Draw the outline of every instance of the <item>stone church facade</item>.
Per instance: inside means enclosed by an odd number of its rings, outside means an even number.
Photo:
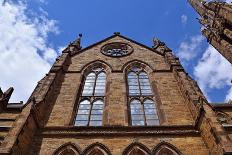
[[[232,154],[231,132],[232,128],[231,120],[232,112],[232,104],[227,103],[218,105],[208,103],[197,84],[185,71],[179,61],[165,44],[157,39],[154,39],[154,47],[149,47],[117,33],[109,37],[85,48],[81,48],[80,44],[81,38],[79,38],[68,46],[56,60],[48,73],[38,84],[26,104],[18,103],[9,103],[9,99],[13,91],[13,87],[5,92],[0,91],[0,154],[39,155],[223,155]]]

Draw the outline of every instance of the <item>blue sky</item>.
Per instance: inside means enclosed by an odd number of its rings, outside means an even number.
[[[0,8],[0,37],[7,38],[0,45],[0,72],[4,74],[0,78],[0,85],[4,91],[11,86],[15,86],[15,91],[12,100],[17,101],[22,100],[26,101],[36,84],[48,71],[52,63],[63,47],[67,45],[77,37],[79,33],[83,33],[82,46],[85,47],[103,39],[113,34],[113,32],[121,32],[121,34],[144,44],[148,46],[152,46],[152,38],[156,37],[165,42],[181,60],[187,72],[197,81],[207,97],[212,102],[222,102],[226,101],[232,97],[231,77],[232,69],[231,65],[223,58],[212,47],[208,45],[206,39],[201,36],[200,30],[201,26],[196,19],[198,16],[191,6],[187,2],[187,0],[148,0],[144,1],[138,0],[97,0],[68,0],[48,0],[50,1],[39,0],[19,1],[16,4],[15,1],[7,1]],[[12,40],[16,42],[14,47],[7,47],[12,44]],[[13,57],[14,61],[8,61]],[[34,64],[28,66],[28,63]],[[7,63],[8,69],[5,69]],[[225,73],[231,72],[229,75]],[[1,4],[4,1],[0,0]],[[25,61],[21,62],[22,58]]]
[[[171,48],[178,48],[178,42],[180,42],[189,35],[195,34],[199,34],[199,25],[196,19],[197,16],[195,12],[185,0],[181,2],[178,0],[147,0],[146,3],[139,0],[120,0],[116,1],[110,0],[93,1],[89,0],[81,1],[69,1],[69,4],[65,1],[59,1],[51,0],[44,5],[35,1],[31,2],[33,9],[38,9],[38,5],[48,12],[49,18],[57,20],[60,31],[60,35],[51,37],[50,40],[55,44],[67,44],[76,37],[79,33],[83,33],[83,45],[86,46],[92,43],[100,40],[110,35],[117,30],[123,34],[147,45],[151,45],[151,39],[155,36],[166,42]],[[189,17],[186,25],[182,25],[181,21],[181,17],[183,14]]]

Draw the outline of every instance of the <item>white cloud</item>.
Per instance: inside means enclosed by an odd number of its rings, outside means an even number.
[[[232,67],[230,63],[222,56],[218,53],[218,51],[211,46],[209,46],[206,50],[201,59],[198,63],[196,67],[194,69],[194,75],[199,84],[200,87],[206,95],[207,97],[207,94],[208,90],[213,89],[220,89],[225,87],[226,86],[230,86],[231,88],[232,71]],[[225,99],[225,101],[228,101],[232,96],[232,87],[228,92],[228,94]]]
[[[180,59],[188,61],[195,58],[197,55],[201,44],[204,39],[205,38],[201,35],[195,35],[197,36],[192,36],[189,41],[183,41],[180,45],[179,49],[177,51],[177,55]]]
[[[25,13],[28,9],[27,5],[21,1],[15,5],[15,3],[5,2],[5,4],[0,6],[0,39],[1,37],[0,46],[0,86],[4,91],[12,85],[15,89],[15,90],[10,101],[17,102],[20,100],[26,101],[32,92],[37,83],[45,74],[50,68],[51,64],[57,56],[55,50],[48,45],[47,40],[49,33],[58,33],[58,31],[55,20],[49,20],[46,14],[43,13],[39,15],[35,16],[30,16],[31,18]],[[2,4],[4,0],[0,0],[0,4]]]
[[[184,13],[181,17],[181,21],[182,25],[186,25],[188,18]]]
[[[46,48],[46,53],[45,51],[43,56],[44,60],[45,60],[50,63],[53,63],[56,58],[57,58],[57,54],[55,50],[51,48]]]
[[[67,46],[61,46],[57,48],[58,53],[61,54],[64,49],[66,49]]]

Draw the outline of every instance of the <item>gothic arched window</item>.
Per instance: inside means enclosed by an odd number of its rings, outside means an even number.
[[[75,122],[75,126],[102,126],[103,115],[104,105],[105,91],[106,79],[106,75],[102,68],[98,68],[93,70],[86,76],[85,81],[79,105],[77,111]]]
[[[153,100],[153,94],[147,73],[143,70],[137,67],[133,67],[128,73],[127,78],[128,83],[129,99],[129,103],[130,111],[131,125],[136,126],[148,126],[159,125],[159,119],[158,117],[156,105]]]

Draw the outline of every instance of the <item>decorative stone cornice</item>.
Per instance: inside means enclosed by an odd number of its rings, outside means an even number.
[[[190,135],[195,136],[199,136],[199,131],[195,129],[195,126],[190,125],[182,126],[178,126],[172,125],[174,126],[167,126],[147,127],[130,127],[120,126],[112,127],[114,126],[108,127],[46,127],[41,130],[41,134],[44,136],[49,137],[60,136],[62,137],[69,136],[113,136],[111,137],[118,136],[154,136],[161,135],[182,136]]]

